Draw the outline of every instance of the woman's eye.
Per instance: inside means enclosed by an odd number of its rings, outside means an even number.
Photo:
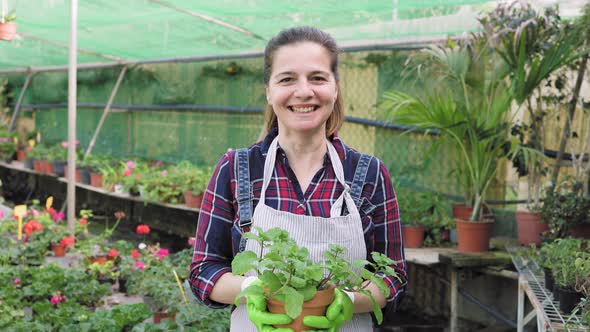
[[[314,76],[313,78],[312,76],[312,81],[325,81],[326,79],[322,76]]]
[[[287,78],[283,78],[279,80],[279,83],[286,83],[291,81],[293,79],[289,77],[285,77]]]

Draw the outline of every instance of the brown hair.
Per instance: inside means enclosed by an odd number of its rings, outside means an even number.
[[[329,137],[340,129],[344,121],[344,111],[338,71],[338,54],[339,50],[334,38],[327,33],[314,27],[308,27],[307,26],[290,28],[282,31],[270,40],[266,46],[264,54],[264,83],[268,86],[272,69],[273,55],[280,47],[302,42],[312,42],[324,47],[329,52],[331,65],[331,69],[336,81],[337,95],[333,110],[326,124],[326,136]],[[273,110],[272,105],[267,105],[265,112],[265,120],[267,133],[278,126],[277,118]]]

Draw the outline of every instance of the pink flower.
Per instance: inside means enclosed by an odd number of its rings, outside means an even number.
[[[2,210],[0,210],[0,219],[4,218],[4,214]]]
[[[126,176],[130,176],[132,173],[132,169],[130,168],[126,168],[124,171],[123,175]]]
[[[118,257],[119,253],[117,249],[116,251],[116,249],[113,249],[115,248],[109,250],[108,255],[109,257],[114,258]]]
[[[59,304],[57,303],[62,303],[66,302],[66,297],[59,292],[58,292],[54,294],[53,294],[50,300],[51,304],[54,305]]]
[[[68,141],[63,141],[61,144],[61,145],[63,148],[67,148],[68,146]]]
[[[169,254],[169,250],[165,248],[162,248],[158,250],[154,255],[162,259],[166,258]]]
[[[136,166],[136,164],[134,163],[135,162],[130,160],[126,162],[126,166],[131,169],[135,168]]]
[[[34,209],[31,209],[32,214],[35,218],[36,217],[40,216],[41,213],[38,211]]]
[[[143,261],[137,261],[134,263],[135,267],[136,267],[140,270],[144,270],[145,266],[145,265]]]
[[[54,295],[55,296],[52,296],[50,301],[52,305],[57,305],[55,304],[59,303],[59,299],[58,297]]]
[[[155,164],[156,167],[161,167],[163,164],[163,162],[161,161],[157,161]]]
[[[65,217],[64,213],[60,212],[56,212],[52,217],[53,220],[57,222],[58,222],[64,219]]]
[[[163,170],[162,172],[161,170],[161,175],[164,177],[166,177],[168,173],[168,171],[167,170]]]
[[[16,278],[13,280],[13,284],[18,284],[22,281],[18,278]]]
[[[196,238],[194,237],[190,237],[188,240],[188,245],[190,246],[194,246],[195,242],[196,242]]]

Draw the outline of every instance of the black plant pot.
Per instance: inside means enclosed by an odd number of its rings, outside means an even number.
[[[34,168],[33,165],[34,158],[28,158],[26,159],[25,159],[24,163],[24,167],[28,169],[32,169]]]
[[[582,294],[571,289],[567,288],[563,288],[557,287],[559,294],[559,307],[562,312],[569,315],[571,312],[578,304],[581,300]]]
[[[56,174],[59,177],[64,177],[65,173],[65,167],[66,165],[65,161],[57,160],[53,162],[55,175]]]
[[[545,287],[548,291],[552,292],[554,288],[554,278],[551,269],[545,268],[544,269],[544,275]]]
[[[102,276],[98,278],[97,277],[97,281],[101,284],[108,284],[113,285],[115,282],[115,280],[107,277],[102,277]]]
[[[132,188],[130,189],[129,190],[129,194],[132,196],[136,196],[134,197],[140,196],[140,192],[139,191]]]
[[[86,169],[81,169],[79,170],[80,176],[80,182],[83,184],[90,185],[91,181],[90,180],[90,171]]]
[[[123,293],[127,293],[127,286],[126,288],[127,279],[125,278],[118,278],[118,282],[119,288],[118,286],[119,292]]]
[[[552,292],[554,301],[558,301],[560,300],[559,295],[560,297],[560,292],[558,291],[559,287],[558,286],[554,284],[554,286]]]

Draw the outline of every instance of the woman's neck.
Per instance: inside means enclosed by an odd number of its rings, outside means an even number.
[[[301,135],[295,137],[287,135],[281,135],[279,131],[278,141],[287,156],[291,168],[296,176],[303,193],[305,193],[315,174],[323,167],[324,157],[327,151],[325,132],[315,136],[311,135],[306,137]]]
[[[283,134],[279,131],[278,140],[279,144],[286,154],[291,164],[295,160],[321,160],[322,162],[327,150],[325,133],[323,132],[318,134],[306,135],[297,135]]]

